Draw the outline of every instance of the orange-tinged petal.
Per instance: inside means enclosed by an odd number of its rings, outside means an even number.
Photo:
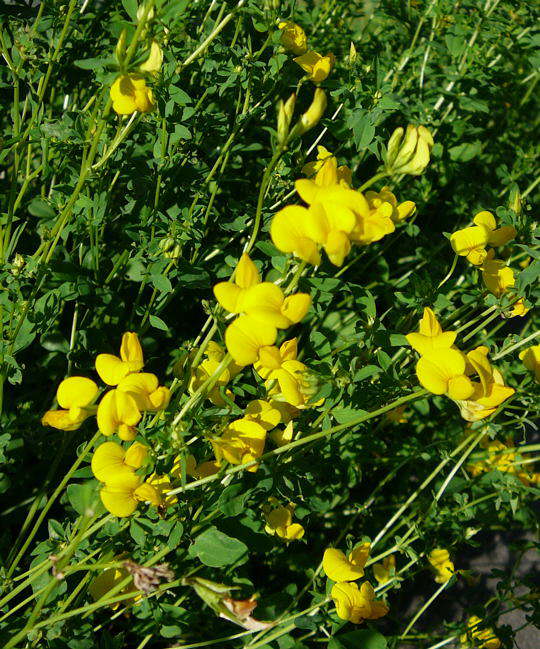
[[[59,385],[57,391],[57,401],[61,408],[68,409],[74,407],[84,408],[93,402],[98,393],[98,387],[93,380],[84,377],[74,376],[63,380]]]

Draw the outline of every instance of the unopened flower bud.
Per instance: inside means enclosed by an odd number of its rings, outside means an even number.
[[[387,150],[387,168],[390,173],[394,173],[417,175],[421,175],[429,163],[430,155],[434,142],[430,131],[423,126],[417,126],[409,125],[405,131],[400,127],[395,130],[389,140]]]
[[[521,213],[522,209],[522,204],[521,195],[518,187],[516,185],[510,192],[509,207],[518,217]]]
[[[140,22],[144,14],[145,9],[145,5],[141,4],[138,8],[136,13],[137,21]],[[153,6],[148,13],[146,19],[147,21],[151,21],[155,16],[155,12]]]
[[[11,272],[14,276],[18,276],[20,273],[25,264],[25,262],[24,258],[20,253],[16,253],[12,265]]]
[[[120,35],[115,48],[115,55],[119,65],[122,67],[125,56],[125,51],[127,35],[126,29],[123,29]]]
[[[285,103],[281,99],[278,104],[278,114],[277,127],[278,143],[282,145],[286,143],[288,138],[291,123],[293,116],[296,99],[296,95],[294,92]]]
[[[350,45],[349,54],[349,65],[352,66],[355,64],[357,57],[357,51],[355,46],[353,42],[351,41]]]
[[[313,100],[309,108],[301,117],[299,121],[295,126],[291,135],[291,136],[302,135],[318,124],[324,113],[327,105],[327,99],[324,90],[316,87]]]

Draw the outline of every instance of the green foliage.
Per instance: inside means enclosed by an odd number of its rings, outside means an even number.
[[[535,549],[537,482],[519,476],[534,471],[538,385],[518,354],[537,342],[540,262],[534,200],[537,196],[539,39],[537,6],[508,0],[350,0],[195,0],[155,0],[144,22],[137,1],[69,2],[12,3],[0,8],[1,92],[0,210],[0,496],[0,637],[3,646],[54,649],[207,646],[277,649],[312,647],[379,649],[457,647],[469,616],[479,615],[509,649],[519,627],[499,620],[510,609],[522,612],[525,627],[538,622],[533,576],[520,562]],[[305,319],[285,334],[298,339],[300,358],[309,368],[310,403],[295,418],[293,442],[281,447],[269,438],[256,472],[226,463],[209,478],[187,472],[189,454],[200,464],[213,459],[212,443],[252,400],[268,397],[260,375],[247,366],[225,386],[216,386],[221,402],[193,392],[191,376],[209,339],[223,344],[229,320],[215,302],[212,285],[228,279],[255,231],[250,255],[266,280],[309,293],[313,303]],[[145,367],[174,391],[165,412],[144,414],[136,438],[151,449],[142,473],[169,474],[178,456],[183,469],[171,479],[177,502],[157,508],[141,504],[130,519],[107,514],[89,463],[97,437],[95,416],[71,432],[41,425],[42,414],[56,407],[57,386],[66,376],[96,376],[94,364],[97,353],[118,354],[121,335],[136,331],[144,349]],[[399,199],[416,202],[416,214],[384,240],[353,249],[339,268],[326,260],[316,269],[277,249],[269,237],[271,219],[284,205],[301,202],[293,190],[306,162],[314,161],[320,143],[353,171],[353,186],[381,190],[386,183]],[[424,307],[432,307],[447,330],[458,331],[457,345],[466,352],[482,344],[515,394],[489,418],[469,425],[449,398],[417,392],[416,356],[404,336],[416,330]],[[357,627],[338,618],[320,562],[327,546],[351,549],[363,539],[374,543],[365,577],[376,587],[372,565],[393,553],[398,575],[377,591],[391,607],[388,615]],[[324,83],[329,106],[317,127],[279,149],[275,106],[297,91],[296,120],[310,105],[314,88],[279,42],[278,19],[292,19],[306,30],[311,48],[336,55],[336,65]],[[493,212],[499,224],[516,228],[516,239],[496,252],[515,270],[514,292],[497,297],[485,290],[480,271],[460,257],[450,276],[454,255],[448,237],[484,209]],[[379,178],[391,132],[410,123],[426,125],[435,136],[430,165],[422,175]],[[119,75],[145,62],[154,39],[165,54],[160,73],[146,78],[155,98],[154,111],[121,117],[111,108],[110,87]],[[270,499],[295,505],[294,520],[306,530],[302,539],[289,542],[265,529]],[[448,548],[458,574],[417,620],[415,616],[437,589],[427,557],[435,547]],[[476,581],[475,556],[505,542],[510,554],[504,570],[489,566]],[[146,573],[134,578],[126,560],[149,569],[167,563],[174,576],[144,588]],[[251,616],[272,625],[249,629],[250,617],[226,607],[226,600],[246,600],[255,595],[259,604]],[[487,443],[507,443],[512,456],[477,473],[470,466],[490,460]],[[92,591],[97,576],[119,572],[116,582],[97,597]],[[518,297],[530,311],[522,317],[507,317]],[[125,39],[123,58],[115,53],[119,39]]]

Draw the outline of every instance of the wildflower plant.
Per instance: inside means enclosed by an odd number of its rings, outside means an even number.
[[[521,565],[533,551],[538,487],[536,424],[540,362],[537,305],[540,264],[533,205],[539,189],[532,162],[538,150],[531,132],[538,105],[538,11],[534,4],[507,0],[410,2],[251,0],[69,2],[9,5],[0,18],[2,125],[1,161],[0,434],[0,638],[5,649],[115,647],[348,648],[510,647],[531,630],[537,615],[533,579]],[[507,569],[478,567],[474,556],[503,546],[509,554]],[[510,610],[521,615],[521,623],[507,622]]]

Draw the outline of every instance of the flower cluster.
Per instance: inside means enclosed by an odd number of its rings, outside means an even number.
[[[334,548],[329,548],[325,550],[322,563],[323,569],[328,578],[335,582],[331,590],[331,596],[336,607],[336,611],[339,618],[358,624],[367,619],[377,619],[387,614],[389,610],[384,602],[376,599],[375,592],[370,582],[366,580],[359,587],[356,581],[364,576],[364,568],[369,557],[370,543],[362,543],[352,550],[347,557],[342,551]]]
[[[506,444],[498,440],[489,440],[483,439],[481,442],[481,447],[487,455],[485,458],[469,463],[466,468],[475,477],[487,472],[495,470],[514,475],[526,486],[537,485],[540,483],[540,473],[524,471],[518,461],[517,449],[513,448],[513,444],[511,440]]]
[[[488,347],[480,346],[466,353],[461,352],[454,344],[458,333],[451,331],[443,331],[441,326],[434,313],[430,308],[425,308],[418,332],[409,333],[406,337],[408,342],[420,355],[416,368],[416,374],[422,386],[433,394],[445,395],[456,402],[464,419],[471,422],[483,419],[492,414],[503,402],[514,394],[515,390],[505,385],[504,380],[500,372],[489,363],[488,356]],[[472,381],[470,376],[477,374],[478,380]]]
[[[136,437],[136,428],[145,412],[162,410],[167,407],[171,394],[167,387],[159,385],[159,380],[154,374],[141,372],[144,365],[143,352],[137,336],[134,332],[126,332],[122,338],[119,357],[111,354],[99,354],[96,358],[95,366],[98,374],[104,383],[114,388],[104,394],[98,406],[94,405],[99,392],[99,387],[94,381],[86,377],[74,376],[62,381],[57,390],[57,401],[60,409],[48,411],[43,415],[42,424],[63,430],[76,430],[89,417],[96,414],[98,427],[101,433],[107,436],[117,433],[121,440],[130,441]]]
[[[345,166],[338,166],[336,158],[323,147],[319,147],[317,160],[305,166],[303,171],[314,177],[298,179],[295,184],[297,193],[307,206],[295,205],[286,206],[273,217],[270,233],[273,243],[280,251],[292,253],[305,262],[315,265],[321,264],[321,248],[325,251],[331,263],[341,267],[353,244],[363,246],[378,241],[395,230],[396,226],[414,212],[416,206],[411,200],[399,204],[393,193],[385,186],[380,192],[369,191],[365,194],[352,188],[351,171]]]
[[[294,61],[306,72],[307,78],[316,84],[320,83],[326,79],[330,73],[335,63],[335,56],[331,53],[324,56],[313,50],[308,49],[307,37],[303,29],[298,25],[290,21],[280,21],[278,27],[281,32],[281,43],[285,49],[295,55]]]
[[[154,39],[150,45],[148,58],[134,70],[125,70],[124,62],[125,58],[124,39],[121,35],[115,53],[121,72],[110,87],[110,94],[113,110],[119,115],[130,115],[136,112],[145,113],[150,111],[156,106],[152,89],[148,87],[146,81],[159,73],[163,60],[163,52],[159,44]]]
[[[265,530],[268,534],[277,536],[287,542],[303,538],[305,531],[302,525],[292,522],[295,506],[292,502],[282,507],[275,498],[270,498],[268,505],[263,508],[264,515],[266,520]]]
[[[466,633],[460,636],[460,641],[463,647],[471,648],[474,647],[481,649],[499,649],[501,646],[501,642],[491,627],[484,626],[483,620],[477,616],[470,616],[467,622],[467,629]]]
[[[513,295],[511,290],[515,285],[515,277],[513,269],[503,260],[495,258],[495,247],[504,246],[516,237],[516,229],[512,226],[498,226],[494,215],[488,211],[480,211],[473,219],[474,225],[456,231],[450,237],[451,245],[456,255],[465,257],[472,264],[480,268],[484,285],[490,293],[499,298],[506,294],[512,299]],[[515,301],[508,317],[523,316],[529,311],[525,304],[521,298]]]

